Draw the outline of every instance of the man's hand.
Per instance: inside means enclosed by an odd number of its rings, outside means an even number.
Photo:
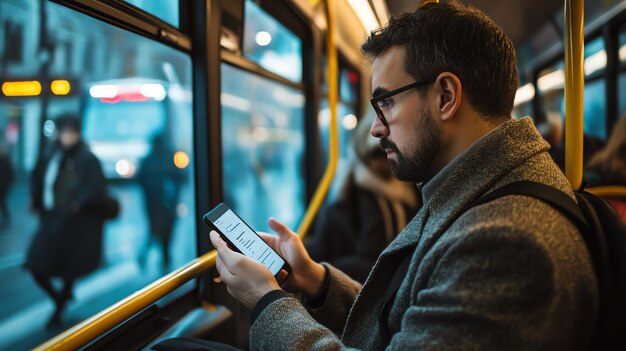
[[[288,291],[303,293],[306,298],[311,299],[317,296],[322,286],[325,274],[325,270],[323,266],[312,260],[308,254],[299,236],[283,224],[270,217],[268,224],[279,236],[262,233],[260,234],[264,240],[288,262],[292,269],[292,272],[282,286]]]
[[[217,251],[216,266],[222,280],[226,284],[229,294],[248,308],[252,309],[261,298],[269,292],[280,288],[276,280],[270,271],[260,263],[230,249],[225,241],[223,241],[215,231],[210,231],[210,239]]]

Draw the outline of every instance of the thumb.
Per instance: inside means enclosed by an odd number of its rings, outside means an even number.
[[[296,235],[292,230],[282,223],[273,218],[270,218],[268,222],[269,225],[271,229],[275,231],[282,239],[289,239],[291,236]]]
[[[230,249],[225,241],[220,237],[218,233],[213,230],[210,233],[210,238],[214,246],[218,253],[218,256],[227,268],[232,272],[232,270],[239,260],[243,257],[246,257],[241,254]]]

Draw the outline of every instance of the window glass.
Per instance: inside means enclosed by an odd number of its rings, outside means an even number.
[[[134,5],[146,11],[176,27],[179,27],[179,0],[157,0],[159,1],[151,0],[123,0]]]
[[[538,93],[541,94],[542,111],[547,120],[562,126],[564,119],[564,79],[565,81],[563,61],[561,61],[555,65],[541,71],[537,83]],[[556,143],[562,143],[563,133],[562,134],[554,137]],[[560,120],[560,123],[555,122]]]
[[[587,135],[604,140],[607,138],[605,125],[606,107],[606,85],[604,80],[593,80],[595,81],[585,83],[584,94],[584,131]]]
[[[303,166],[305,145],[304,116],[305,97],[302,92],[289,87],[227,65],[222,64],[222,133],[224,190],[225,202],[256,230],[269,231],[267,220],[271,216],[293,228],[297,226],[304,212],[305,206],[305,179]]]
[[[244,55],[267,70],[280,75],[295,82],[300,82],[302,79],[302,41],[284,26],[264,11],[252,1],[248,0],[245,4],[244,45]]]
[[[338,145],[339,149],[339,157],[333,183],[326,201],[331,201],[337,194],[343,179],[349,170],[350,161],[354,158],[351,141],[351,132],[356,126],[357,122],[357,118],[353,107],[342,102],[338,102],[337,109],[337,124],[339,141]],[[321,153],[321,165],[324,170],[327,166],[329,157],[330,119],[330,111],[328,105],[328,99],[323,99],[321,103],[318,119],[320,141]]]
[[[0,349],[30,349],[60,332],[127,296],[196,256],[192,129],[191,60],[189,56],[170,47],[101,22],[55,3],[31,0],[19,2],[0,1],[0,69],[3,73],[0,83],[0,201],[7,205],[8,214],[0,210],[0,279],[7,283],[0,294]],[[55,311],[55,302],[36,281],[45,282],[52,274],[73,278],[73,289],[56,295],[70,298],[60,319],[46,331],[46,325]],[[74,145],[63,151],[59,148],[59,137],[72,145],[72,121],[59,133],[58,117],[67,114],[76,116],[85,146]],[[112,220],[102,218],[113,215],[111,204],[103,196],[107,191],[120,205],[120,211]],[[40,37],[41,14],[45,14],[45,38]],[[59,289],[64,280],[53,278],[52,287]]]
[[[607,61],[607,57],[605,49],[605,45],[603,37],[599,37],[593,40],[592,40],[585,44],[584,53],[584,68],[585,76],[588,76],[592,74],[602,72],[606,67]]]
[[[339,137],[339,155],[340,159],[348,159],[350,147],[350,131],[354,129],[357,123],[357,118],[353,107],[342,102],[337,103],[337,125]],[[321,100],[320,110],[318,118],[318,122],[320,130],[322,153],[324,156],[323,164],[326,165],[329,153],[329,147],[328,143],[330,130],[330,111],[328,105],[328,99]]]
[[[358,72],[341,66],[339,80],[339,87],[340,99],[344,101],[349,103],[356,104],[357,94],[358,94],[359,76]]]

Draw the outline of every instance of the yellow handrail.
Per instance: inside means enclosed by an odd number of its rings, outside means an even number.
[[[327,58],[328,70],[327,74],[328,94],[330,116],[329,161],[324,173],[321,181],[317,188],[300,225],[297,230],[300,237],[304,237],[308,231],[315,217],[321,206],[331,184],[337,167],[338,159],[338,135],[337,124],[338,78],[337,55],[335,43],[335,34],[334,11],[332,0],[326,0],[327,30]]]
[[[626,186],[599,186],[597,187],[586,188],[585,190],[598,196],[605,198],[626,198]]]
[[[565,46],[565,123],[566,130],[565,147],[565,173],[573,189],[579,189],[582,182],[583,129],[583,103],[584,81],[583,61],[584,47],[584,0],[565,0],[564,8]]]
[[[47,350],[75,350],[87,344],[107,331],[123,322],[138,312],[147,307],[177,288],[202,274],[215,265],[216,251],[213,250],[195,259],[184,266],[160,279],[104,310],[87,319],[35,348],[34,351]]]

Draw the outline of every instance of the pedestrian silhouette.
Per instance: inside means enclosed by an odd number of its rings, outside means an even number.
[[[174,153],[167,140],[163,134],[158,134],[152,138],[150,151],[140,163],[137,179],[143,190],[149,225],[148,238],[139,255],[140,262],[145,268],[148,260],[148,254],[153,243],[160,245],[162,256],[162,263],[165,271],[169,270],[170,260],[170,245],[173,227],[177,216],[176,212],[181,185],[184,175],[181,169],[177,168],[174,162]]]
[[[55,310],[48,323],[49,328],[60,324],[63,311],[71,297],[75,279],[94,271],[100,263],[104,217],[102,213],[102,204],[107,195],[105,178],[98,160],[81,139],[79,119],[75,115],[67,114],[55,119],[58,138],[44,150],[38,160],[31,179],[31,208],[40,215],[39,225],[28,251],[25,267],[30,270],[36,282],[55,302]],[[52,277],[58,277],[64,284],[59,291],[52,284]]]

